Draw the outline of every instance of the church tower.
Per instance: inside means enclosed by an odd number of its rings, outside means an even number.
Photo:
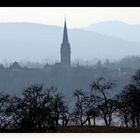
[[[70,66],[71,64],[71,52],[70,45],[68,39],[67,28],[66,24],[66,20],[65,18],[64,24],[63,39],[61,46],[61,53],[60,51],[61,55],[61,65],[64,66]]]

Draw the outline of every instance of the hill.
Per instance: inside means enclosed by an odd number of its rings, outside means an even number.
[[[129,24],[119,21],[103,21],[105,22],[101,22],[94,24],[93,24],[85,28],[85,30],[90,31],[96,32],[101,34],[104,35],[115,37],[128,41],[131,41],[140,42],[140,25],[138,24]]]
[[[51,62],[60,61],[60,48],[62,40],[63,33],[63,29],[62,27],[46,25],[30,23],[0,23],[0,60],[4,62],[7,60],[10,61],[41,61],[47,61]],[[113,37],[111,37],[94,32],[90,31],[86,31],[83,29],[69,29],[68,31],[70,46],[71,44],[72,60],[82,59],[84,60],[88,60],[92,61],[95,58],[104,59],[108,58],[109,59],[119,59],[125,56],[132,55],[139,55],[140,53],[140,43],[126,41]]]

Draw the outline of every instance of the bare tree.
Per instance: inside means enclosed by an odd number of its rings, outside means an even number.
[[[5,129],[9,127],[10,123],[10,120],[8,114],[6,112],[7,106],[8,108],[9,100],[10,96],[8,95],[6,95],[2,93],[0,93],[0,131],[4,131]]]
[[[43,91],[43,86],[41,85],[31,85],[24,90],[22,94],[22,97],[16,97],[16,96],[11,100],[11,104],[9,108],[7,110],[11,115],[14,121],[15,126],[24,129],[22,130],[31,131],[34,129],[39,130],[37,131],[42,131],[42,128],[47,128],[51,126],[52,124],[52,119],[53,121],[51,114],[51,102],[52,98],[49,91]]]
[[[59,121],[63,120],[62,121],[61,125],[67,125],[69,119],[68,118],[68,108],[65,104],[62,95],[60,95],[56,88],[52,87],[45,90],[44,90],[42,85],[31,85],[24,90],[21,97],[14,96],[10,101],[10,105],[8,109],[7,107],[7,112],[10,114],[13,119],[13,126],[16,128],[22,129],[22,131],[32,132],[33,131],[40,131],[40,132],[48,130],[55,131],[57,131],[57,127],[59,126]]]
[[[123,125],[124,123],[126,127],[129,127],[130,117],[130,108],[126,98],[127,98],[127,95],[126,97],[122,91],[120,94],[116,96],[117,104],[117,109],[119,114],[118,115],[120,118]]]
[[[68,113],[69,115],[68,110],[68,108],[64,101],[64,97],[58,92],[57,93],[57,88],[53,88],[52,100],[51,105],[52,113],[54,117],[55,122],[55,126],[58,127],[59,125],[63,125],[63,126],[67,125],[69,119],[68,118]]]
[[[73,117],[74,115],[78,124],[80,122],[81,125],[84,125],[87,121],[86,114],[88,113],[86,112],[87,104],[86,106],[87,101],[87,97],[84,91],[82,90],[77,90],[74,92],[74,96],[76,100],[75,104],[75,108],[73,113]]]
[[[105,122],[106,126],[112,125],[111,124],[112,118],[112,114],[115,110],[114,103],[113,99],[112,101],[107,95],[110,93],[108,91],[115,87],[116,84],[115,83],[111,81],[108,81],[104,78],[102,77],[93,82],[92,83],[90,86],[91,86],[91,91],[95,91],[97,95],[98,98],[100,98],[100,101],[98,107],[100,110],[103,116],[103,118]]]
[[[137,127],[135,126],[139,127],[140,125],[139,121],[140,123],[140,90],[133,84],[128,84],[122,91],[122,92],[119,96],[120,100],[120,104],[124,105],[123,106],[123,107],[124,108],[120,108],[120,111],[121,115],[124,115],[125,120],[126,123],[127,121],[127,124],[125,123],[128,128],[128,122],[130,126]],[[123,112],[125,108],[125,110],[124,114],[122,113],[122,109],[123,109]],[[125,111],[127,114],[127,117],[125,113]],[[129,116],[129,121],[128,119]]]

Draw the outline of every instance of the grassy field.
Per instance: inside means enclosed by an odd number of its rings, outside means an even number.
[[[105,126],[66,126],[64,127],[59,127],[57,132],[60,133],[140,133],[140,128],[129,128],[121,127]]]
[[[52,130],[48,130],[44,129],[42,131],[38,130],[34,129],[36,130],[19,129],[15,129],[1,130],[0,133],[140,133],[140,128],[129,128],[123,127],[107,126],[81,126],[75,125],[77,126],[67,126],[63,127],[61,126],[56,129]]]

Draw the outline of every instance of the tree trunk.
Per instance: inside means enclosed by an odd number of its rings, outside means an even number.
[[[87,117],[88,125],[91,126],[91,122],[89,114]]]
[[[128,127],[128,123],[126,114],[125,113],[125,118],[124,119],[126,127]]]
[[[83,112],[82,107],[80,107],[80,122],[83,127],[83,120],[82,122]]]
[[[94,123],[94,126],[96,126],[96,117],[94,115],[93,119]]]
[[[67,117],[65,121],[65,125],[66,127],[69,121],[69,117],[68,118]]]
[[[81,126],[83,126],[83,122],[81,116],[80,119]]]
[[[109,116],[109,127],[111,125],[112,117],[111,113]]]
[[[67,126],[69,119],[69,117],[63,115],[62,125],[65,126]]]
[[[139,127],[140,125],[140,119],[139,121],[140,118],[138,113],[137,120],[137,127]]]
[[[131,117],[132,121],[132,126],[135,127],[135,118],[133,113]]]
[[[56,127],[58,127],[58,126],[59,114],[57,112],[56,119]]]
[[[107,117],[108,116],[104,115],[104,119],[106,126],[109,126],[108,122]]]
[[[132,126],[135,127],[135,118],[133,114],[132,117]]]
[[[65,117],[63,115],[63,118],[62,125],[65,126]]]

